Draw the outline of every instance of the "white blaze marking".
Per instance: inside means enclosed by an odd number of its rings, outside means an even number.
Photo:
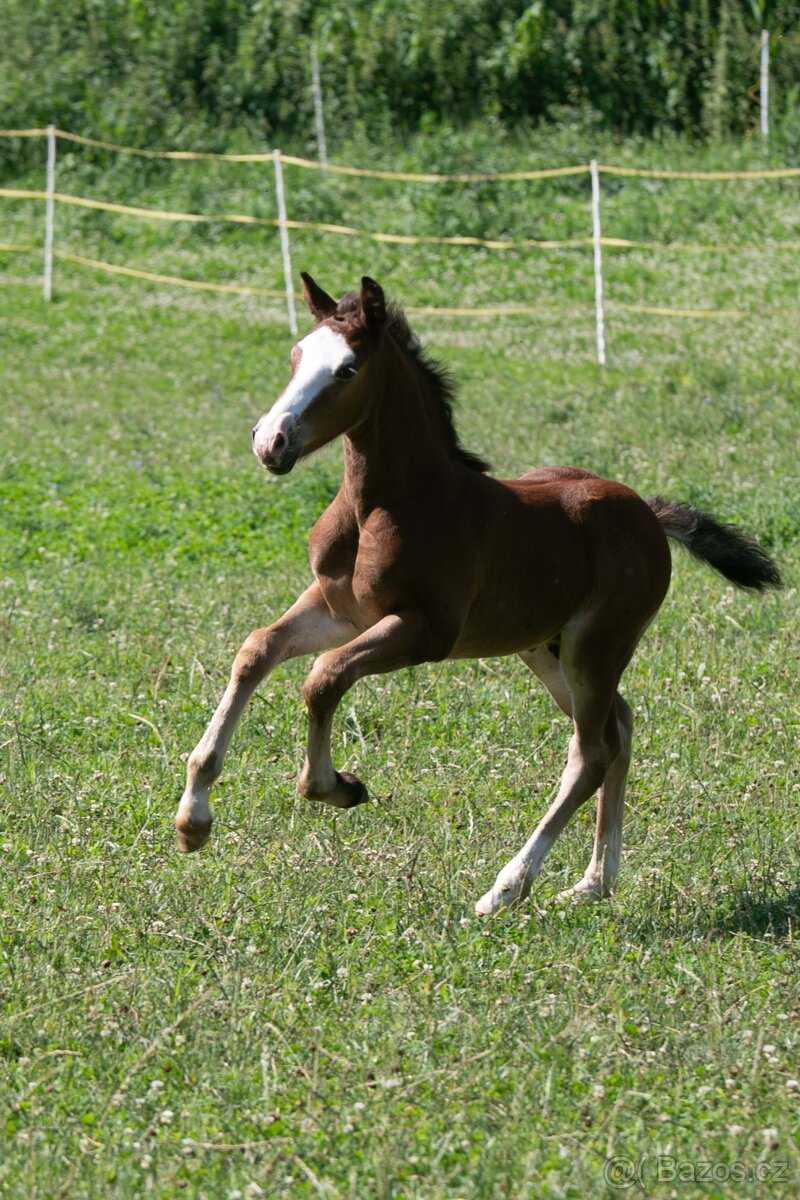
[[[355,361],[355,357],[344,336],[331,330],[328,326],[320,326],[305,337],[296,346],[301,353],[297,368],[285,391],[268,413],[270,419],[288,415],[298,418],[321,391],[332,382],[336,371],[345,364]]]
[[[355,357],[344,336],[331,330],[328,326],[319,326],[298,343],[294,351],[300,355],[295,371],[287,387],[272,407],[259,421],[254,438],[254,450],[258,456],[263,448],[268,450],[275,436],[279,433],[290,439],[298,422],[313,400],[334,380],[335,372],[342,366],[355,362]]]

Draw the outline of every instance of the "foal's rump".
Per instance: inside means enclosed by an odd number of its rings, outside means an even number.
[[[633,501],[632,513],[638,506],[640,517],[643,506],[649,510],[666,537],[681,544],[698,560],[711,567],[739,588],[761,591],[782,586],[781,576],[777,565],[757,542],[737,526],[718,521],[714,516],[693,506],[658,495],[644,500],[638,494],[619,484],[610,482],[579,468],[550,465],[524,474],[508,485],[528,484],[539,486],[558,484],[566,489],[563,494],[566,505],[572,506],[577,495],[579,506],[616,495]],[[653,522],[648,526],[645,518],[642,530],[650,539],[653,535]],[[596,511],[604,514],[608,512],[608,505]],[[575,492],[570,492],[569,484],[576,484]]]
[[[641,629],[661,604],[669,583],[670,557],[665,535],[647,504],[632,490],[575,468],[545,468],[505,482],[476,476],[475,483],[483,509],[485,536],[476,541],[482,546],[481,581],[453,656],[510,654],[549,641],[569,623],[585,615],[612,634],[615,624]]]
[[[532,524],[541,523],[543,510],[555,502],[579,537],[587,555],[591,595],[587,598],[593,603],[609,598],[617,608],[647,611],[661,603],[669,583],[671,560],[665,532],[648,503],[627,486],[572,467],[550,467],[525,474],[507,485],[524,496]],[[555,538],[551,547],[555,560],[564,559],[574,547]]]

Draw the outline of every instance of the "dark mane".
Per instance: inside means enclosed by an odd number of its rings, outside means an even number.
[[[429,390],[440,419],[442,431],[452,458],[468,468],[482,473],[490,470],[490,463],[462,446],[454,422],[453,411],[455,387],[452,378],[446,367],[426,355],[418,338],[411,329],[403,311],[398,305],[392,303],[387,306],[386,330],[429,384]],[[359,294],[354,292],[347,295],[337,304],[337,313],[344,315],[357,309],[359,302]]]

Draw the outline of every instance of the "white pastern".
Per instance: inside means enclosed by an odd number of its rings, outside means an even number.
[[[333,382],[337,372],[343,367],[355,364],[355,356],[344,336],[323,325],[318,327],[299,342],[295,348],[297,363],[293,376],[283,393],[258,424],[254,444],[257,454],[260,444],[269,445],[270,440],[276,431],[286,432],[294,426],[314,399]]]
[[[187,785],[185,792],[181,798],[176,816],[176,821],[187,824],[210,825],[212,817],[209,802],[210,788],[204,788],[198,785]]]
[[[519,854],[512,859],[500,872],[491,890],[478,901],[475,907],[476,917],[491,915],[526,898],[546,856],[553,844],[553,839],[546,834],[537,831]]]

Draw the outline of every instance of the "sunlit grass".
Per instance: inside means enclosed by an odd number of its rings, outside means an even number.
[[[530,675],[515,661],[439,665],[363,682],[343,702],[336,730],[337,761],[363,773],[374,803],[338,817],[294,798],[304,730],[299,662],[269,679],[242,723],[215,798],[215,836],[200,856],[178,858],[170,825],[187,752],[198,739],[245,633],[277,616],[308,580],[305,536],[340,481],[336,446],[279,483],[268,482],[249,453],[249,427],[283,386],[289,340],[280,303],[173,292],[58,264],[54,304],[41,302],[34,259],[2,258],[0,505],[0,861],[0,1053],[4,1132],[0,1187],[8,1196],[279,1196],[382,1197],[609,1196],[602,1165],[609,1156],[764,1165],[772,1196],[794,1196],[798,1174],[798,844],[797,840],[799,404],[794,258],[691,259],[609,254],[609,293],[617,299],[743,307],[754,316],[740,323],[680,322],[609,309],[609,368],[594,364],[590,257],[518,258],[395,249],[299,238],[296,261],[338,292],[369,271],[401,302],[497,302],[527,295],[553,312],[495,322],[426,317],[415,322],[431,351],[455,370],[461,438],[507,475],[547,462],[567,462],[705,506],[755,532],[778,558],[788,585],[780,596],[752,599],[677,554],[672,591],[625,678],[638,725],[619,894],[606,906],[564,910],[553,897],[582,873],[591,849],[593,811],[581,812],[548,861],[528,906],[488,925],[471,920],[472,905],[535,824],[562,769],[568,731]],[[282,282],[272,235],[171,231],[64,220],[64,245],[170,273]],[[628,237],[669,228],[688,238],[732,236],[717,195],[686,219],[675,191],[650,192],[637,221],[616,193],[608,215]],[[762,212],[740,236],[786,225],[784,193],[758,193]],[[35,236],[40,209],[2,208],[15,237]],[[563,192],[564,224],[587,220],[586,197]],[[167,178],[151,177],[153,203],[185,203]],[[650,1195],[668,1197],[677,1185],[649,1176]],[[375,201],[375,219],[389,219],[389,197]],[[514,207],[507,228],[534,225]]]

